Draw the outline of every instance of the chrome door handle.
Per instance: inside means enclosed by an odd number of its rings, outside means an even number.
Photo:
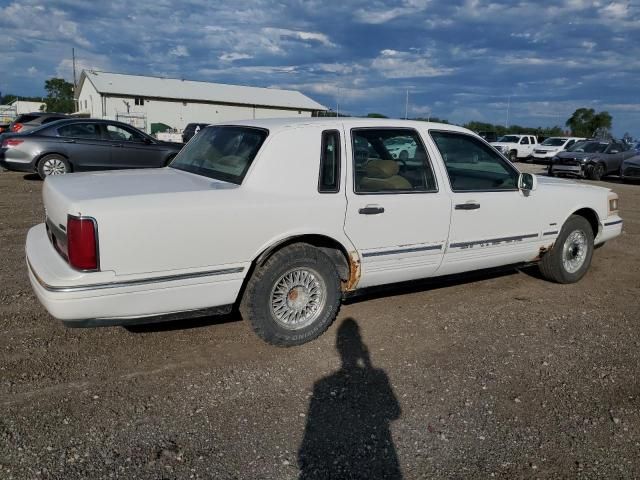
[[[384,208],[379,206],[371,205],[372,206],[367,206],[358,210],[359,215],[360,214],[367,215],[372,215],[381,214],[385,212]]]
[[[72,139],[67,139],[63,140],[63,143],[76,143],[76,141]]]
[[[464,203],[462,204],[456,204],[455,207],[456,210],[473,210],[481,208],[479,203]]]

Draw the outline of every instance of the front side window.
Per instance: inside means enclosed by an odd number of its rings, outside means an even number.
[[[528,137],[523,137],[520,142],[520,144],[529,144],[529,140]]]
[[[368,193],[429,192],[437,191],[436,181],[424,147],[418,133],[411,129],[386,129],[364,128],[352,130],[353,165],[354,171],[354,191],[361,194]]]
[[[268,130],[241,126],[217,126],[203,128],[177,155],[170,166],[174,168],[232,183],[241,184],[251,164],[268,135]]]
[[[137,132],[119,126],[113,125],[106,125],[107,135],[110,140],[119,141],[136,142],[140,143],[144,142],[144,137]]]
[[[320,168],[320,174],[318,190],[321,193],[334,193],[339,191],[340,187],[340,133],[336,130],[322,132]]]
[[[441,155],[445,165],[452,189],[456,192],[473,191],[503,191],[516,190],[519,173],[492,148],[476,138],[469,135],[453,132],[431,131],[431,135]]]
[[[90,123],[75,123],[59,127],[57,130],[59,136],[64,137],[91,139],[101,139],[100,129],[98,124]]]

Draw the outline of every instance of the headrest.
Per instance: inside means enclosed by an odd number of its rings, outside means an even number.
[[[371,159],[366,165],[365,169],[367,177],[374,178],[389,178],[397,174],[399,170],[399,166],[397,162],[393,160]]]

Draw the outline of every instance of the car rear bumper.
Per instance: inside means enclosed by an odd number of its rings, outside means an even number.
[[[34,172],[35,168],[31,158],[21,158],[19,155],[18,158],[14,158],[14,151],[6,149],[0,149],[0,166],[8,170],[14,171],[25,172]]]
[[[111,272],[82,273],[70,268],[51,245],[45,231],[45,225],[41,224],[32,228],[27,235],[26,250],[28,274],[33,289],[38,299],[52,316],[63,321],[68,326],[103,326],[137,324],[202,315],[202,309],[219,309],[235,303],[243,282],[248,266],[231,266],[190,274],[167,275],[134,279],[118,277]]]

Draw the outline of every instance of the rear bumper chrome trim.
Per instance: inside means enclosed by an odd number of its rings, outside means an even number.
[[[63,286],[57,286],[49,285],[40,278],[33,268],[28,258],[27,258],[28,267],[39,285],[46,290],[50,292],[77,292],[136,286],[183,280],[213,276],[240,273],[244,271],[244,267],[238,267],[199,272],[163,276],[141,279],[83,285]]]

